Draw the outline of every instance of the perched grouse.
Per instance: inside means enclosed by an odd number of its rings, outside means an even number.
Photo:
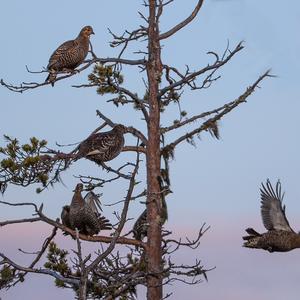
[[[58,72],[64,71],[67,72],[71,72],[78,66],[83,62],[88,53],[89,49],[89,38],[91,34],[94,34],[93,30],[91,26],[86,26],[82,28],[82,29],[76,39],[65,42],[58,47],[51,56],[49,60],[49,63],[47,67],[49,74],[45,81],[46,82],[50,81],[53,87]]]
[[[247,228],[246,232],[250,235],[242,237],[245,241],[243,247],[262,249],[271,252],[286,252],[300,247],[300,235],[294,232],[290,226],[285,214],[285,206],[282,206],[282,203],[284,195],[281,191],[281,183],[278,181],[274,190],[269,180],[267,180],[266,185],[262,184],[261,193],[261,214],[264,226],[268,231],[261,234],[257,232],[252,228]]]
[[[133,234],[134,238],[141,241],[147,236],[148,230],[147,213],[147,209],[145,209],[141,215],[138,218],[133,227]],[[170,193],[172,193],[168,186],[164,187],[161,186],[161,203],[160,220],[160,224],[162,225],[167,221],[168,217],[167,205],[166,203],[165,196]]]
[[[118,123],[112,130],[105,132],[95,133],[90,136],[79,145],[78,152],[76,156],[76,160],[77,159],[84,157],[100,165],[104,162],[110,161],[119,155],[124,145],[124,136],[123,136],[126,131],[126,127]]]
[[[66,226],[74,230],[77,228],[80,233],[87,235],[93,235],[97,234],[102,230],[109,230],[113,227],[105,217],[101,216],[97,207],[98,206],[100,210],[100,203],[99,198],[92,192],[87,193],[84,199],[81,194],[83,187],[84,186],[80,183],[76,186],[70,207],[67,205],[63,207],[61,215],[62,223]]]

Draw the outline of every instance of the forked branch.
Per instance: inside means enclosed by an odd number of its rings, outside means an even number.
[[[196,17],[200,10],[204,1],[205,0],[199,0],[195,8],[191,14],[183,21],[178,24],[171,29],[166,32],[161,34],[159,37],[160,41],[161,40],[165,39],[173,35],[180,30],[186,26]]]
[[[209,130],[213,123],[214,125],[218,121],[224,116],[241,104],[246,102],[247,98],[253,93],[258,86],[261,81],[267,77],[275,77],[272,75],[270,75],[270,70],[268,70],[255,81],[251,86],[247,88],[245,92],[235,100],[231,102],[226,104],[220,108],[206,114],[217,113],[206,121],[199,127],[189,132],[178,138],[174,141],[163,148],[166,149],[174,149],[178,144],[182,142],[193,138],[193,136],[198,134],[203,131]],[[196,116],[191,118],[176,125],[161,129],[165,132],[179,127],[194,121],[198,119],[203,117],[203,114]]]

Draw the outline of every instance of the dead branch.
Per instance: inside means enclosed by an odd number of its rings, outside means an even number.
[[[79,285],[79,280],[72,278],[65,277],[56,272],[46,269],[38,268],[40,269],[35,268],[25,267],[18,264],[13,261],[6,256],[5,254],[1,253],[0,252],[0,257],[2,257],[2,261],[0,261],[0,265],[7,264],[11,266],[16,269],[25,273],[35,273],[40,274],[49,275],[65,283],[67,283],[73,285]]]
[[[76,238],[76,232],[60,223],[49,218],[42,212],[43,207],[42,205],[39,209],[34,203],[11,203],[3,201],[0,201],[1,205],[2,204],[13,206],[33,206],[36,214],[38,215],[40,220],[39,221],[46,223],[52,226],[60,229],[65,232],[69,233],[72,237]],[[96,242],[111,243],[111,242],[113,238],[112,237],[102,236],[89,236],[81,234],[79,234],[79,239],[92,242]],[[115,242],[118,244],[123,244],[136,246],[145,247],[145,243],[133,239],[118,237],[117,241]],[[1,223],[2,226],[13,224],[14,224],[11,219],[10,221],[6,221]],[[20,223],[17,219],[16,223]],[[3,223],[7,223],[8,224],[3,224]]]
[[[179,240],[171,239],[163,239],[164,247],[166,249],[165,252],[166,254],[170,254],[176,252],[179,248],[183,246],[186,247],[193,249],[197,249],[198,248],[200,244],[200,240],[203,235],[210,229],[210,226],[207,226],[207,228],[205,223],[204,223],[199,230],[198,233],[197,237],[195,239],[191,240],[187,237],[186,238],[186,242],[182,242],[182,241],[181,237]],[[169,248],[173,246],[174,244],[175,246],[175,248],[171,250]],[[170,234],[171,234],[171,232],[167,233]]]
[[[180,30],[189,24],[197,15],[200,10],[204,0],[199,0],[194,10],[191,14],[191,15],[186,18],[185,20],[178,24],[168,31],[159,35],[159,39],[162,40],[168,38],[173,35]]]
[[[126,175],[126,174],[120,172],[119,170],[123,168],[125,166],[122,166],[116,170],[108,166],[103,162],[102,161],[101,166],[106,170],[108,171],[106,172],[110,172],[118,175],[118,176],[128,180],[131,178],[130,175]],[[128,163],[127,163],[126,166],[130,164]]]
[[[209,71],[217,69],[226,64],[233,56],[244,48],[241,42],[235,47],[235,49],[229,52],[229,54],[220,61],[218,60],[216,61],[212,64],[205,67],[200,70],[190,73],[187,74],[189,75],[185,75],[181,80],[176,81],[173,83],[161,89],[159,93],[159,98],[160,98],[167,92],[171,90],[176,88],[180,88],[181,89],[184,85],[189,84],[191,84],[198,76],[203,74]]]
[[[269,70],[266,72],[257,79],[251,86],[247,88],[245,92],[235,100],[225,105],[220,109],[222,110],[218,110],[215,116],[210,118],[199,127],[191,131],[180,137],[173,142],[164,147],[166,149],[173,149],[180,143],[187,140],[192,138],[195,135],[205,130],[209,130],[211,128],[211,124],[215,123],[216,122],[231,111],[242,103],[245,103],[247,99],[255,90],[258,86],[261,81],[267,77],[273,77],[275,76],[269,74],[271,70]]]
[[[114,63],[130,65],[145,65],[146,63],[145,59],[135,60],[116,58],[92,58],[94,59],[87,60],[83,62],[83,66],[79,68],[68,74],[65,73],[67,72],[59,72],[56,74],[65,74],[67,75],[58,76],[55,80],[55,82],[71,77],[78,73],[79,73],[88,68],[92,65],[96,63],[102,63],[100,64],[110,63]],[[50,82],[44,82],[40,83],[36,82],[23,82],[19,85],[15,85],[7,83],[2,79],[1,78],[0,83],[0,84],[5,87],[11,91],[21,93],[31,89],[35,89],[40,87],[45,86],[50,84]],[[41,71],[41,73],[43,72],[45,71]]]
[[[5,226],[10,224],[27,223],[31,223],[35,222],[40,221],[40,218],[28,218],[26,219],[22,219],[12,220],[0,222],[0,227],[3,226]]]
[[[57,227],[54,227],[50,236],[46,238],[42,245],[42,249],[37,252],[37,256],[35,258],[29,266],[31,269],[38,263],[49,245],[55,236],[57,232]],[[25,273],[21,273],[18,275],[19,279],[15,282],[14,281],[13,286],[22,281],[28,272],[23,272]],[[15,222],[18,223],[20,222]]]
[[[141,132],[137,129],[131,126],[127,127],[127,132],[131,133],[138,138],[146,145],[147,145],[147,139],[142,132]],[[98,110],[96,110],[96,112],[97,116],[98,116],[106,122],[109,126],[114,127],[116,125],[112,120],[107,117],[102,113]]]
[[[128,151],[133,152],[139,152],[145,154],[146,154],[146,148],[141,146],[124,146],[122,150],[124,152]]]
[[[163,12],[164,7],[168,5],[174,1],[175,0],[170,0],[165,2],[164,4],[163,1],[164,0],[159,0],[157,12],[156,17],[156,22],[158,23],[161,16]]]
[[[140,109],[142,112],[145,119],[148,124],[149,122],[149,117],[147,109],[142,100],[138,98],[138,96],[127,89],[120,86],[111,82],[110,81],[110,85],[118,92],[122,94],[124,94],[128,96],[134,101],[136,108]]]
[[[146,27],[140,26],[140,28],[136,30],[134,30],[130,32],[126,30],[121,36],[118,36],[115,34],[109,29],[108,29],[113,38],[113,41],[109,43],[111,47],[117,47],[123,45],[123,46],[118,56],[119,60],[121,56],[122,56],[128,45],[131,41],[137,41],[142,38],[144,38],[148,35],[147,34],[148,31]]]
[[[110,243],[110,244],[105,251],[96,258],[86,269],[88,273],[91,272],[96,265],[110,254],[114,248],[119,238],[126,221],[129,205],[132,195],[136,183],[135,181],[135,177],[138,171],[139,165],[139,152],[137,152],[137,156],[135,168],[131,176],[131,177],[127,194],[125,200],[119,224],[116,230],[113,235],[113,237]]]

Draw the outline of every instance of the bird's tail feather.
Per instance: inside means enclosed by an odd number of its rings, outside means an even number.
[[[100,230],[110,230],[112,229],[112,225],[108,219],[107,219],[103,216],[99,216],[98,220],[100,225]]]
[[[242,237],[245,242],[243,243],[243,247],[252,248],[259,248],[258,245],[258,243],[262,235],[256,231],[252,228],[248,228],[245,230],[248,234],[247,236]]]

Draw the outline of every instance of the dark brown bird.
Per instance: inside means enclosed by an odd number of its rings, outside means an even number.
[[[93,235],[97,234],[102,230],[108,230],[112,229],[112,226],[108,220],[103,216],[101,216],[98,209],[101,210],[99,198],[92,192],[86,194],[84,199],[81,194],[83,187],[81,183],[76,186],[70,207],[67,205],[63,207],[61,215],[62,223],[66,226],[74,230],[77,228],[81,234],[89,235]]]
[[[83,62],[87,55],[89,50],[89,39],[91,34],[95,34],[91,26],[86,26],[81,29],[79,34],[76,39],[67,41],[62,44],[54,51],[49,60],[47,68],[49,74],[45,81],[46,82],[50,81],[53,87],[58,72],[72,72],[78,66]]]
[[[142,241],[147,235],[148,228],[147,215],[147,209],[145,209],[141,215],[138,218],[133,227],[133,235],[135,239]],[[161,189],[161,203],[160,220],[160,224],[163,225],[167,221],[168,217],[168,212],[165,197],[167,194],[172,193],[168,186],[163,187],[162,185],[162,181],[160,181]]]
[[[64,205],[62,209],[61,216],[62,224],[67,227],[70,228],[71,228],[70,217],[69,215],[70,211],[70,207],[69,205],[65,205],[65,207]],[[67,234],[66,232],[65,234]]]
[[[257,232],[252,228],[246,229],[246,232],[250,235],[242,237],[245,241],[243,245],[244,247],[261,249],[271,252],[286,252],[300,247],[300,235],[294,232],[290,226],[285,214],[285,207],[282,203],[284,195],[281,191],[281,185],[280,181],[277,182],[275,191],[273,188],[269,180],[267,180],[266,185],[262,184],[262,188],[260,189],[261,195],[261,213],[264,226],[268,231],[261,234]]]
[[[107,162],[113,159],[119,155],[124,145],[124,134],[126,131],[126,127],[118,123],[112,130],[105,132],[96,133],[90,136],[84,141],[79,145],[78,152],[76,158],[77,159],[84,157],[89,160],[93,161],[99,165],[103,162]]]

